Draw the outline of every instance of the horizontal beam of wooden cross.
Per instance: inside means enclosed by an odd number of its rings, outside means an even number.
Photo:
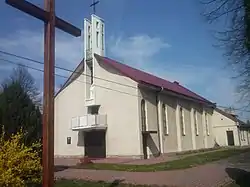
[[[48,22],[49,20],[49,13],[41,8],[37,6],[36,6],[29,2],[24,0],[6,0],[6,3],[16,8],[17,9],[22,11],[26,13],[43,21],[44,22]],[[76,37],[82,36],[81,35],[81,29],[80,29],[69,23],[63,20],[56,16],[55,23],[55,27],[59,29]]]

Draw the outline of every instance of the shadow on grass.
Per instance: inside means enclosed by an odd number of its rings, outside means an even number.
[[[58,166],[54,166],[54,172],[57,172],[65,170],[69,168],[69,166],[57,165]]]
[[[244,170],[236,168],[227,168],[225,169],[229,177],[234,181],[234,185],[231,186],[245,187],[249,187],[250,185],[250,172],[248,172]]]
[[[122,179],[117,179],[112,182],[113,183],[109,183],[102,181],[93,181],[75,180],[71,180],[61,179],[57,181],[56,180],[55,187],[88,187],[143,187],[140,185],[124,184],[121,182],[125,181]]]
[[[117,179],[113,181],[109,186],[110,187],[116,187],[120,185],[124,180],[125,179]]]

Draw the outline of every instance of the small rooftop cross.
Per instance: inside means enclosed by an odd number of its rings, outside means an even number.
[[[93,7],[93,12],[95,15],[96,11],[96,5],[100,2],[98,1],[93,0],[93,3],[89,6],[92,7]]]

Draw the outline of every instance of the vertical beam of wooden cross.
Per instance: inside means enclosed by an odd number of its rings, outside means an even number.
[[[55,0],[44,0],[45,11],[49,12],[48,17],[48,22],[44,22],[44,90],[43,103],[44,101],[43,110],[43,150],[43,171],[44,169],[43,176],[43,187],[52,187],[54,182],[54,93],[55,78],[54,74],[55,68],[54,69],[55,61]],[[53,146],[51,145],[49,144],[53,144]]]
[[[96,12],[96,5],[100,2],[98,1],[93,0],[93,3],[89,6],[92,7],[93,7],[93,14],[97,13]]]
[[[55,56],[55,27],[56,27],[72,35],[77,37],[81,35],[81,30],[72,25],[65,21],[55,16],[55,0],[44,0],[45,4],[45,10],[42,9],[24,0],[6,0],[6,3],[44,22],[44,87],[43,120],[43,154],[42,158],[43,168],[43,187],[50,187],[54,186],[54,90],[55,78],[54,74]]]

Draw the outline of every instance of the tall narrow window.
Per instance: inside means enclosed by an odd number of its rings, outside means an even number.
[[[104,50],[104,34],[102,32],[101,43],[102,50]]]
[[[205,122],[207,135],[210,135],[209,128],[208,120],[208,116],[206,112],[205,114]]]
[[[193,113],[194,123],[195,129],[195,133],[198,137],[199,133],[198,124],[197,116],[197,112],[195,109]]]
[[[141,117],[142,131],[146,131],[146,107],[145,109],[146,105],[145,107],[145,101],[143,98],[141,101]]]
[[[99,47],[99,32],[96,32],[96,46]]]
[[[90,81],[92,86],[93,82],[93,68],[92,64],[89,66],[90,70],[91,81]]]
[[[162,118],[163,122],[163,130],[165,135],[168,135],[169,134],[168,123],[167,119],[166,108],[165,104],[162,104],[162,116],[163,120]]]
[[[102,44],[101,43],[102,47],[102,50],[104,50],[104,27],[102,23],[102,29],[101,33],[102,31],[102,36],[101,40]]]
[[[185,129],[184,116],[184,112],[182,107],[180,107],[179,111],[180,109],[179,113],[180,117],[180,122],[182,133],[182,135],[186,135]]]
[[[90,49],[91,38],[90,37],[92,36],[88,35],[88,41],[87,45],[88,43],[88,48],[86,49]]]

